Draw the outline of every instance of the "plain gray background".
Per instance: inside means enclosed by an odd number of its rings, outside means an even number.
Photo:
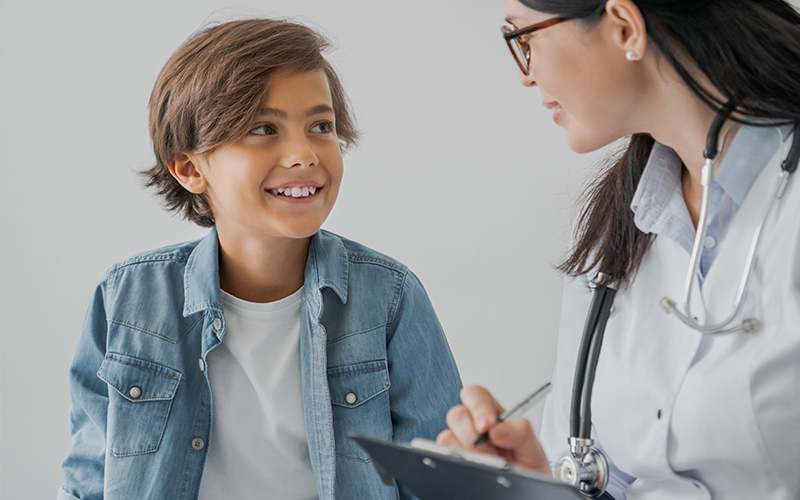
[[[508,406],[550,378],[554,357],[563,280],[553,268],[567,247],[572,204],[597,156],[579,157],[568,149],[562,130],[553,124],[537,90],[523,88],[499,30],[504,16],[502,1],[412,0],[271,0],[232,8],[218,0],[113,2],[109,1],[36,2],[1,0],[0,5],[0,321],[0,496],[4,498],[54,498],[61,483],[59,464],[69,450],[68,367],[92,292],[108,266],[141,251],[200,237],[207,232],[163,211],[159,201],[142,188],[136,172],[150,165],[152,157],[147,129],[147,99],[160,67],[185,38],[207,22],[257,15],[291,18],[322,30],[336,45],[329,55],[345,84],[362,134],[361,145],[345,156],[346,172],[338,203],[324,227],[393,256],[408,265],[424,282],[447,334],[465,384],[480,383],[490,388]],[[530,416],[538,426],[541,408]]]

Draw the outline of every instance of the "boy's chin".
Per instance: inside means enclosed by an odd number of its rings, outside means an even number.
[[[299,240],[306,239],[314,235],[320,230],[321,226],[320,224],[311,224],[307,225],[294,225],[287,227],[281,228],[280,234],[286,238]]]

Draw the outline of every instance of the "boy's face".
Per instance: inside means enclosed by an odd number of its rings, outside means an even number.
[[[218,230],[238,237],[259,236],[299,239],[308,237],[317,232],[329,214],[337,198],[343,173],[343,162],[336,132],[332,99],[327,78],[323,71],[278,74],[271,83],[259,117],[248,135],[238,143],[219,147],[213,153],[192,159],[205,181],[205,193],[213,211]]]

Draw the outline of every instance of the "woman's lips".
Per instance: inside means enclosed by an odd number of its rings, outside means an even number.
[[[554,108],[553,117],[554,122],[558,124],[562,117],[565,112],[565,111],[561,106],[557,106],[559,107]]]
[[[558,123],[565,112],[563,108],[557,101],[553,101],[544,104],[545,107],[553,111],[553,122]]]

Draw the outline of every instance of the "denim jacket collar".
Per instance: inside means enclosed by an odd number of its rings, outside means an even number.
[[[183,312],[185,317],[203,310],[210,309],[222,314],[222,305],[220,297],[218,236],[216,228],[212,228],[208,235],[202,239],[189,256],[184,275],[184,286],[185,298]],[[347,301],[348,259],[346,250],[341,239],[330,233],[321,230],[311,237],[308,257],[305,270],[305,281],[306,289],[311,291],[316,303],[319,302],[318,291],[326,287],[332,288],[344,305]]]
[[[184,291],[185,295],[183,313],[184,317],[206,309],[212,309],[222,314],[222,305],[220,297],[219,267],[218,260],[218,238],[216,229],[214,226],[206,237],[201,239],[199,243],[191,253],[187,262],[184,274]]]
[[[333,289],[343,304],[347,304],[348,276],[348,255],[343,242],[340,238],[326,231],[321,230],[311,237],[307,262],[305,272],[305,283],[308,289],[319,291],[327,287]]]

